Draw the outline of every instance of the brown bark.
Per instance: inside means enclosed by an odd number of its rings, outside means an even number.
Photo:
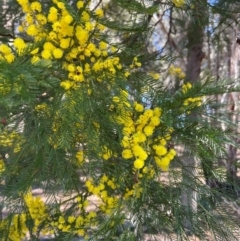
[[[207,24],[208,19],[207,18],[207,1],[195,1],[194,6],[194,8],[192,14],[192,18],[189,24],[187,32],[188,46],[187,45],[188,51],[187,59],[186,74],[186,79],[191,82],[195,82],[199,80],[199,78],[201,70],[201,65],[202,61],[205,57],[205,53],[203,51],[203,47],[204,39],[205,35],[204,30]]]
[[[229,42],[229,77],[234,79],[237,80],[239,76],[239,70],[238,72],[239,64],[238,64],[240,57],[240,48],[239,44],[235,41],[235,37],[233,32],[231,38]],[[232,181],[236,180],[237,176],[237,169],[236,165],[237,157],[237,149],[234,145],[229,145],[228,150],[228,159],[226,163],[227,165],[227,178],[231,181]],[[230,114],[229,119],[235,124],[237,124],[239,120],[238,114],[239,112],[237,103],[239,98],[239,93],[229,93],[228,96],[228,111],[230,111]],[[235,142],[237,143],[239,142],[239,138],[235,138]],[[236,134],[237,137],[238,135],[238,130],[235,130]]]
[[[187,34],[188,44],[188,50],[186,70],[186,80],[193,83],[198,81],[200,76],[201,68],[202,61],[205,56],[203,51],[204,35],[205,37],[204,30],[207,23],[207,11],[206,7],[207,5],[207,1],[200,1],[196,0],[194,3],[194,8],[192,12],[191,20],[188,26]],[[197,176],[197,171],[199,164],[198,158],[194,156],[190,156],[184,160],[182,173],[183,177],[182,181],[183,183],[182,198],[182,205],[185,210],[186,214],[192,214],[183,219],[183,224],[190,232],[192,229],[192,220],[194,216],[193,214],[197,211],[197,201],[198,197],[197,192],[195,186],[195,180]],[[193,113],[190,118],[198,118]]]

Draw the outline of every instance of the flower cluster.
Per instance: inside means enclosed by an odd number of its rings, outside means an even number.
[[[10,131],[4,130],[0,135],[0,146],[4,148],[9,147],[13,147],[13,152],[16,153],[20,151],[21,146],[23,142],[23,138],[22,138],[21,134],[14,131]]]
[[[31,218],[34,222],[33,232],[37,232],[39,228],[46,219],[47,219],[48,215],[48,211],[46,206],[40,197],[33,197],[31,193],[29,192],[24,196],[24,200]]]
[[[149,72],[148,75],[150,76],[155,80],[159,80],[160,76],[160,74],[155,72]]]
[[[154,157],[156,164],[163,170],[168,170],[170,162],[176,154],[175,150],[173,149],[168,150],[166,146],[167,142],[171,139],[171,134],[172,130],[168,129],[164,135],[160,135],[155,133],[160,125],[160,120],[162,112],[161,108],[157,107],[153,109],[145,109],[143,105],[139,103],[135,102],[134,105],[134,110],[138,115],[132,115],[127,118],[122,118],[123,129],[122,132],[123,136],[122,141],[123,152],[122,150],[122,157],[127,160],[133,160],[133,167],[138,170],[143,168],[150,159]]]
[[[200,97],[195,97],[193,98],[189,97],[191,98],[186,98],[183,103],[184,106],[194,105],[199,106],[203,105],[202,104],[202,98]],[[182,85],[182,91],[185,95],[192,87],[192,84],[188,82]]]
[[[65,1],[57,0],[52,0],[52,5],[43,13],[43,6],[40,1],[16,0],[21,5],[24,16],[18,30],[32,39],[32,43],[28,43],[21,38],[16,38],[11,48],[4,44],[0,44],[0,58],[11,64],[16,59],[25,55],[31,58],[34,68],[40,62],[49,62],[55,75],[59,75],[60,83],[59,89],[63,88],[67,91],[61,91],[61,104],[57,105],[57,110],[51,106],[55,96],[51,97],[49,102],[39,101],[33,109],[33,115],[37,116],[39,122],[47,120],[47,146],[54,149],[54,153],[60,151],[62,159],[72,168],[81,168],[87,177],[85,184],[76,200],[71,199],[64,211],[57,207],[51,208],[38,197],[33,197],[30,192],[22,197],[25,204],[26,213],[16,215],[16,219],[20,220],[21,228],[15,220],[15,215],[11,226],[9,240],[22,240],[30,231],[36,236],[40,233],[55,234],[69,232],[83,236],[87,234],[88,228],[94,227],[99,224],[100,218],[113,215],[116,210],[123,207],[122,203],[126,200],[140,198],[144,191],[143,181],[153,181],[161,171],[168,171],[171,162],[177,153],[170,145],[171,136],[174,130],[161,124],[163,111],[160,107],[148,108],[143,105],[141,101],[136,102],[126,90],[130,89],[127,80],[130,75],[142,68],[142,64],[137,56],[131,57],[132,61],[124,63],[121,59],[121,51],[113,44],[107,42],[103,35],[105,28],[98,20],[104,16],[103,10],[98,8],[92,11],[88,5],[90,1],[77,1],[75,7]],[[106,118],[113,129],[113,134],[116,147],[110,143],[101,142],[101,134],[110,133],[109,129],[102,130],[103,121],[94,119],[94,110],[100,106],[107,113]],[[15,146],[14,152],[19,151],[22,141],[20,134],[14,133],[8,135],[4,131],[0,136],[0,146],[7,147]],[[76,94],[82,98],[87,97],[90,103],[96,95],[99,99],[90,107],[78,108],[76,101],[70,98]],[[173,66],[170,69],[170,73],[180,79],[186,77],[181,69]],[[94,210],[90,210],[89,199],[92,196],[98,197]],[[159,74],[151,72],[146,75],[158,81]],[[67,113],[75,115],[65,126]],[[191,88],[189,84],[185,84],[182,89],[184,94]],[[101,103],[103,93],[102,89],[106,90],[106,99]],[[0,161],[0,174],[4,171],[4,163]],[[29,220],[33,221],[32,231],[27,226]],[[117,170],[122,171],[119,180],[115,175]],[[91,128],[90,135],[86,130],[86,124]],[[88,139],[88,134],[94,141],[94,145]],[[142,96],[138,96],[138,100],[142,100]],[[38,125],[44,130],[45,126]],[[97,161],[97,168],[93,167]],[[86,111],[91,113],[85,116]],[[186,102],[191,102],[189,97]],[[63,133],[67,130],[66,137]],[[97,95],[98,90],[101,96]],[[115,169],[115,173],[110,172]]]
[[[177,7],[178,7],[178,8],[183,6],[185,4],[185,0],[172,0],[173,4]]]
[[[33,221],[32,233],[35,234],[42,228],[43,224],[47,219],[48,215],[47,210],[47,208],[43,201],[38,197],[33,197],[31,193],[30,192],[25,195],[24,196],[23,198],[25,202],[28,212],[24,212],[20,214],[14,214],[12,218],[10,220],[6,219],[0,222],[0,230],[8,230],[9,228],[8,236],[9,240],[20,241],[27,237],[29,233],[29,225],[28,227],[29,222]],[[47,231],[45,230],[45,232],[49,232]]]
[[[173,65],[171,65],[168,70],[169,74],[176,77],[180,79],[184,79],[186,75],[185,74],[182,70],[182,69]]]
[[[135,183],[132,188],[133,189],[126,188],[124,196],[124,200],[125,198],[126,200],[130,198],[131,197],[138,198],[140,197],[143,190],[143,189],[140,184],[141,183]]]
[[[28,229],[26,223],[27,219],[27,215],[26,213],[22,213],[20,214],[16,214],[12,216],[11,220],[8,220],[6,219],[0,222],[0,230],[8,230],[8,238],[7,240],[19,241],[23,240],[26,236],[28,232]]]
[[[89,204],[88,200],[84,200],[81,196],[77,196],[74,201],[74,204],[78,207],[80,212],[76,215],[76,214],[65,215],[62,213],[59,215],[54,216],[56,217],[49,218],[50,228],[51,226],[49,234],[50,233],[67,232],[71,232],[71,233],[86,237],[86,229],[94,226],[96,222],[95,218],[97,214],[96,213],[95,211],[86,211],[86,208]]]
[[[0,174],[4,172],[5,170],[5,164],[3,160],[1,158],[0,161]]]
[[[93,79],[98,82],[107,81],[114,82],[114,77],[118,71],[122,69],[122,65],[119,58],[113,55],[117,50],[115,46],[108,43],[100,38],[100,32],[104,31],[105,27],[96,21],[104,15],[102,9],[97,9],[92,13],[88,8],[88,4],[83,1],[78,1],[76,6],[78,11],[74,14],[70,12],[65,3],[59,0],[53,0],[54,5],[49,9],[47,14],[42,13],[42,6],[40,2],[33,2],[18,0],[25,14],[24,22],[19,26],[19,30],[34,38],[35,42],[43,41],[43,47],[32,50],[33,60],[34,63],[41,59],[53,60],[61,59],[62,63],[62,68],[66,71],[65,78],[61,81],[61,86],[66,90],[77,87],[80,83],[85,84],[91,89],[91,84]],[[14,46],[19,54],[27,47],[23,39],[18,38],[14,42]],[[14,57],[7,46],[1,46],[0,53],[3,48],[4,57],[9,59],[9,62],[13,61]],[[135,58],[130,68],[140,67],[141,63]],[[11,54],[11,58],[7,55]],[[126,71],[127,75],[130,73]]]
[[[68,215],[63,216],[64,214],[55,213],[53,216],[50,211],[50,210],[40,197],[34,197],[30,191],[23,197],[27,211],[20,214],[16,214],[9,220],[5,219],[0,222],[0,231],[9,229],[8,236],[9,240],[20,241],[27,237],[30,233],[37,236],[40,233],[44,235],[51,235],[55,234],[59,232],[69,232],[83,236],[86,235],[86,229],[94,226],[96,222],[95,219],[97,213],[93,211],[86,211],[86,209],[89,205],[88,201],[80,196],[76,197],[74,201],[81,213],[80,214]],[[31,222],[33,222],[33,225],[27,225]]]
[[[0,47],[0,59],[4,59],[5,60],[9,63],[13,62],[14,58],[15,58],[14,54],[11,49],[10,47],[5,44],[1,44]]]
[[[79,150],[76,154],[76,158],[79,165],[81,166],[82,162],[83,164],[84,158],[84,153],[82,150],[80,152]]]
[[[106,214],[110,214],[114,211],[118,204],[118,199],[119,199],[114,192],[118,187],[114,178],[110,178],[106,175],[104,173],[100,179],[97,185],[94,184],[93,180],[89,179],[85,182],[85,184],[88,190],[88,192],[92,194],[97,196],[101,201],[98,206],[98,207],[102,212]]]

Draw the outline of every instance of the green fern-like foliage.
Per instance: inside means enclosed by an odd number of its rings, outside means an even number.
[[[229,83],[218,83],[218,88],[209,80],[200,82],[193,86],[189,82],[184,83],[177,89],[164,86],[164,80],[148,66],[156,56],[146,52],[143,39],[148,36],[147,18],[157,10],[154,4],[146,6],[140,1],[121,1],[110,2],[125,14],[129,12],[130,16],[125,23],[104,14],[98,6],[92,8],[88,5],[91,1],[75,1],[71,4],[66,1],[54,1],[49,5],[36,2],[18,1],[24,14],[20,28],[23,36],[27,36],[32,42],[17,38],[11,46],[0,44],[0,107],[0,120],[1,124],[0,143],[1,158],[0,165],[1,195],[2,199],[1,210],[6,212],[0,223],[0,240],[40,240],[45,235],[57,240],[70,240],[77,237],[82,237],[86,240],[142,240],[150,236],[157,239],[159,235],[178,240],[189,240],[191,234],[205,241],[210,231],[217,240],[236,240],[234,229],[239,228],[239,222],[227,216],[231,205],[236,201],[237,191],[231,184],[226,182],[217,165],[218,161],[226,156],[225,144],[232,144],[231,123],[224,122],[224,115],[217,119],[214,113],[210,96],[238,90]],[[197,208],[185,207],[180,199],[185,188],[195,191],[197,196],[189,195],[188,203],[195,202]],[[185,159],[198,158],[197,166],[186,166]],[[232,190],[231,195],[224,193],[223,183]],[[217,185],[214,189],[207,185],[209,180],[214,180]],[[33,194],[39,189],[43,190],[41,197]],[[112,42],[113,36],[118,40],[119,44]],[[38,15],[41,6],[43,10],[42,15]],[[186,227],[187,222],[191,222],[191,228]],[[212,126],[211,118],[216,121]]]

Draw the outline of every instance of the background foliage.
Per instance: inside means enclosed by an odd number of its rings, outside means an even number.
[[[239,186],[237,150],[238,146],[238,46],[235,40],[234,30],[238,27],[236,12],[238,2],[211,1],[129,1],[125,0],[111,1],[36,1],[19,0],[10,2],[2,2],[0,37],[1,42],[0,49],[0,121],[1,125],[0,142],[1,217],[0,228],[0,240],[41,240],[45,237],[54,240],[164,240],[190,240],[196,238],[203,240],[238,240],[239,220]],[[41,189],[42,195],[35,195]]]

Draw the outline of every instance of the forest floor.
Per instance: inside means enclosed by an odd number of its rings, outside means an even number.
[[[240,241],[240,230],[236,229],[234,233],[239,238],[235,239],[228,239],[220,237],[215,237],[211,232],[207,231],[205,232],[206,237],[204,240],[197,237],[193,235],[189,235],[186,239],[181,239],[175,234],[174,233],[170,234],[159,233],[153,234],[145,232],[143,239],[138,241],[178,241],[182,240],[197,241],[205,241],[203,240],[210,241]],[[225,208],[229,216],[230,217],[235,220],[235,222],[239,224],[240,226],[240,195],[236,200],[232,201],[223,198],[219,204],[220,209],[216,211],[216,217],[221,211],[223,206]],[[33,190],[34,195],[39,196],[41,196],[44,200],[44,195],[43,190],[39,189],[34,189],[36,190]],[[164,173],[161,177],[161,181],[167,183],[169,178],[168,173]],[[92,208],[94,208],[94,203],[98,202],[96,197],[92,196],[89,201],[93,204]],[[43,237],[42,236],[41,241],[51,241],[56,239],[48,237]],[[75,238],[70,241],[83,241],[85,240],[81,237],[77,238]],[[224,221],[220,219],[219,220],[219,225],[224,225]],[[238,173],[239,179],[240,177],[240,169]],[[100,240],[103,241],[109,241],[107,240]]]
[[[145,232],[143,239],[138,241],[178,241],[182,240],[197,241],[203,241],[203,239],[200,239],[197,237],[189,235],[186,239],[180,239],[176,234],[172,233],[173,234],[156,233],[152,234],[147,232]],[[222,199],[219,203],[219,207],[223,207],[227,209],[228,216],[235,220],[235,222],[239,224],[240,226],[240,198],[239,196],[236,200],[232,201],[230,201],[226,199]],[[236,229],[236,236],[239,237],[239,238],[235,239],[231,239],[227,240],[220,237],[216,237],[211,233],[207,231],[206,232],[206,237],[204,240],[209,241],[216,241],[214,240],[221,241],[232,241],[232,240],[236,241],[240,241],[240,231],[239,229]],[[34,196],[39,196],[44,200],[42,201],[46,201],[46,197],[43,190],[44,189],[38,188],[32,190]],[[46,236],[42,236],[39,241],[57,241],[54,237]],[[159,181],[163,182],[168,183],[169,179],[169,177],[168,173],[164,173]],[[92,196],[89,201],[93,205],[89,207],[93,209],[94,209],[94,205],[98,200],[96,197]],[[75,238],[68,241],[83,241],[85,240],[81,237],[77,237]],[[3,211],[2,213],[3,217],[7,215],[7,210]],[[64,195],[63,197],[59,192],[59,199],[64,199]],[[219,219],[219,225],[223,225],[224,221],[223,223],[221,219]],[[238,173],[239,179],[240,177],[240,169]],[[107,240],[101,240],[104,241],[109,241]],[[218,215],[217,213],[216,211],[216,215]]]

